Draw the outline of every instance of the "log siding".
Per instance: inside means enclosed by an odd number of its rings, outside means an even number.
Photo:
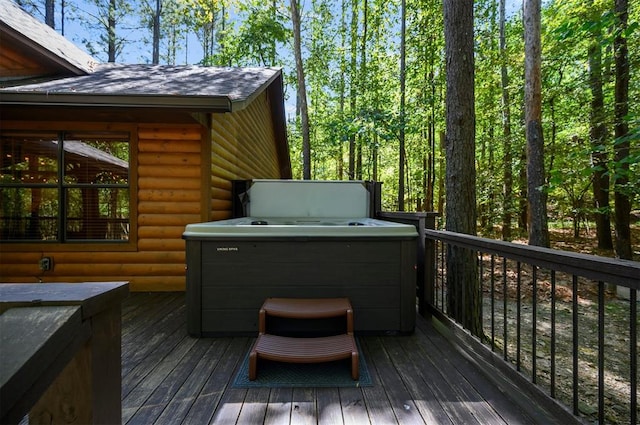
[[[32,283],[38,282],[129,281],[131,291],[181,291],[185,289],[185,244],[181,237],[186,224],[228,218],[231,214],[231,181],[235,179],[268,178],[280,178],[283,166],[279,158],[270,102],[266,93],[262,93],[243,109],[237,112],[211,115],[208,124],[137,124],[58,122],[2,122],[5,128],[110,130],[127,129],[131,135],[131,243],[125,246],[105,243],[77,244],[5,244],[0,249],[0,281]],[[44,256],[53,257],[54,269],[46,272],[39,271],[38,260]]]
[[[275,144],[275,133],[271,118],[271,107],[266,93],[262,93],[246,108],[237,112],[214,115],[211,130],[212,147],[211,152],[211,212],[210,219],[215,220],[231,218],[231,181],[237,179],[266,178],[280,178],[280,165]]]

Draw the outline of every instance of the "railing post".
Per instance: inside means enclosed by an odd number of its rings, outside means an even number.
[[[423,233],[422,237],[425,238],[424,279],[424,286],[423,291],[419,298],[421,298],[422,302],[419,306],[419,311],[421,315],[425,316],[427,312],[426,305],[434,305],[436,277],[436,252],[435,247],[436,241],[431,238],[427,238]],[[425,229],[435,230],[435,219],[438,213],[431,213],[426,215],[425,220]]]
[[[380,212],[375,217],[385,220],[414,225],[418,233],[417,246],[416,273],[416,292],[418,311],[420,315],[425,316],[428,314],[428,306],[433,304],[434,300],[435,276],[435,241],[426,238],[425,229],[435,230],[435,218],[440,214],[436,212],[418,212],[414,213],[396,212]]]

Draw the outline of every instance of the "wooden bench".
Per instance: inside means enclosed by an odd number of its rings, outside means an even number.
[[[268,298],[259,311],[259,335],[249,355],[249,380],[255,380],[257,376],[257,363],[260,358],[275,361],[293,363],[316,363],[333,361],[351,358],[351,375],[354,380],[359,379],[359,355],[353,334],[353,310],[349,300],[345,298],[298,299],[293,298]],[[266,328],[267,316],[271,316],[292,319],[314,319],[346,316],[346,333],[322,337],[307,338],[272,335],[268,333]]]
[[[73,418],[77,424],[121,424],[121,302],[128,294],[128,284],[124,282],[93,283],[0,284],[0,423],[19,423],[29,413],[29,423],[68,423]]]

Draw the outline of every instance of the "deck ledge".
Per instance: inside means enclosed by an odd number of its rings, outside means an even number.
[[[513,399],[534,418],[540,423],[559,423],[584,425],[588,423],[576,416],[557,400],[552,398],[539,387],[531,382],[522,375],[510,364],[506,362],[459,325],[448,317],[435,309],[430,307],[431,321],[435,329],[447,339],[459,353],[470,361],[488,379],[493,382]],[[536,406],[545,411],[547,416],[542,416],[528,406]]]

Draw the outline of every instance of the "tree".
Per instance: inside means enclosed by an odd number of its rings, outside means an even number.
[[[591,154],[593,175],[592,182],[595,212],[596,231],[598,244],[598,248],[605,249],[613,249],[610,220],[609,205],[609,188],[608,157],[606,148],[608,135],[605,112],[602,73],[602,25],[597,16],[593,16],[591,20],[593,31],[592,38],[588,51],[589,73],[589,81],[592,95],[590,121],[590,135],[592,150]],[[593,2],[589,5],[593,8]]]
[[[151,64],[160,64],[160,50],[161,28],[161,20],[163,12],[163,0],[144,0],[140,6],[141,19],[143,26],[150,27],[152,35],[152,53]]]
[[[107,62],[116,62],[125,48],[129,45],[128,34],[136,29],[129,21],[132,16],[133,9],[129,1],[123,0],[88,0],[95,12],[81,11],[76,4],[75,15],[77,20],[87,29],[87,35],[81,40],[90,54],[97,58],[104,57],[105,53]]]
[[[286,14],[278,12],[278,6],[276,0],[250,0],[237,3],[238,12],[242,19],[235,34],[230,30],[224,30],[225,39],[227,44],[224,50],[232,54],[235,63],[243,64],[248,63],[263,66],[278,66],[277,44],[287,42],[290,38],[290,34],[284,26],[283,22],[286,18]]]
[[[203,64],[208,65],[215,63],[216,46],[217,36],[221,30],[224,19],[224,2],[220,0],[184,0],[185,4],[185,9],[189,14],[188,20],[190,28],[194,31],[201,44],[203,55]]]
[[[351,0],[351,18],[349,32],[350,30],[350,58],[349,75],[350,83],[349,94],[350,116],[353,122],[356,120],[357,110],[356,112],[357,100],[357,50],[358,28],[358,0]],[[353,131],[349,131],[349,149],[348,176],[349,180],[355,179],[357,171],[356,168],[356,133]]]
[[[55,22],[55,0],[15,0],[16,3],[24,10],[34,16],[42,16],[45,24],[54,29],[56,29]],[[64,15],[64,1],[61,2],[61,13]],[[64,27],[64,16],[62,16],[62,27]],[[44,5],[44,13],[40,8]]]
[[[446,59],[446,230],[476,235],[475,163],[474,60],[473,0],[444,0],[445,53]],[[447,265],[448,305],[450,315],[475,335],[481,335],[482,331],[480,308],[479,283],[476,258],[473,251],[449,245],[447,252]]]
[[[310,153],[311,155],[310,142],[310,135],[308,117],[307,99],[305,81],[301,44],[300,14],[298,7],[298,0],[291,0],[291,14],[293,27],[294,43],[294,53],[296,65],[297,85],[297,96],[300,106],[300,111],[301,127],[303,143],[303,178],[307,180],[311,178]]]
[[[55,29],[55,1],[53,0],[45,0],[45,23],[50,27]]]
[[[626,137],[629,131],[627,120],[629,109],[628,101],[629,75],[630,66],[628,59],[628,50],[626,36],[628,17],[628,0],[615,0],[615,11],[616,23],[614,44],[615,60],[615,154],[614,194],[615,206],[616,250],[617,256],[624,259],[632,259],[630,220],[631,202],[626,187],[629,182],[629,174],[630,168],[628,160],[630,153],[630,140]]]
[[[400,60],[400,111],[399,115],[400,121],[399,135],[398,188],[398,211],[404,211],[405,203],[404,199],[405,195],[405,188],[404,184],[405,172],[405,107],[406,85],[406,0],[401,0],[401,37]]]
[[[161,23],[162,5],[162,0],[156,0],[155,11],[153,18],[153,41],[152,64],[159,64],[160,52]]]
[[[507,67],[507,55],[505,30],[506,16],[506,0],[500,0],[499,37],[502,101],[503,144],[503,190],[502,239],[507,241],[511,239],[511,218],[512,210],[511,201],[513,190],[513,172],[511,138],[511,120],[509,86],[509,79]]]
[[[542,125],[541,47],[541,0],[524,0],[525,54],[525,116],[527,147],[528,222],[529,244],[538,246],[549,247],[549,243],[547,208],[547,195],[545,187],[544,144]]]

